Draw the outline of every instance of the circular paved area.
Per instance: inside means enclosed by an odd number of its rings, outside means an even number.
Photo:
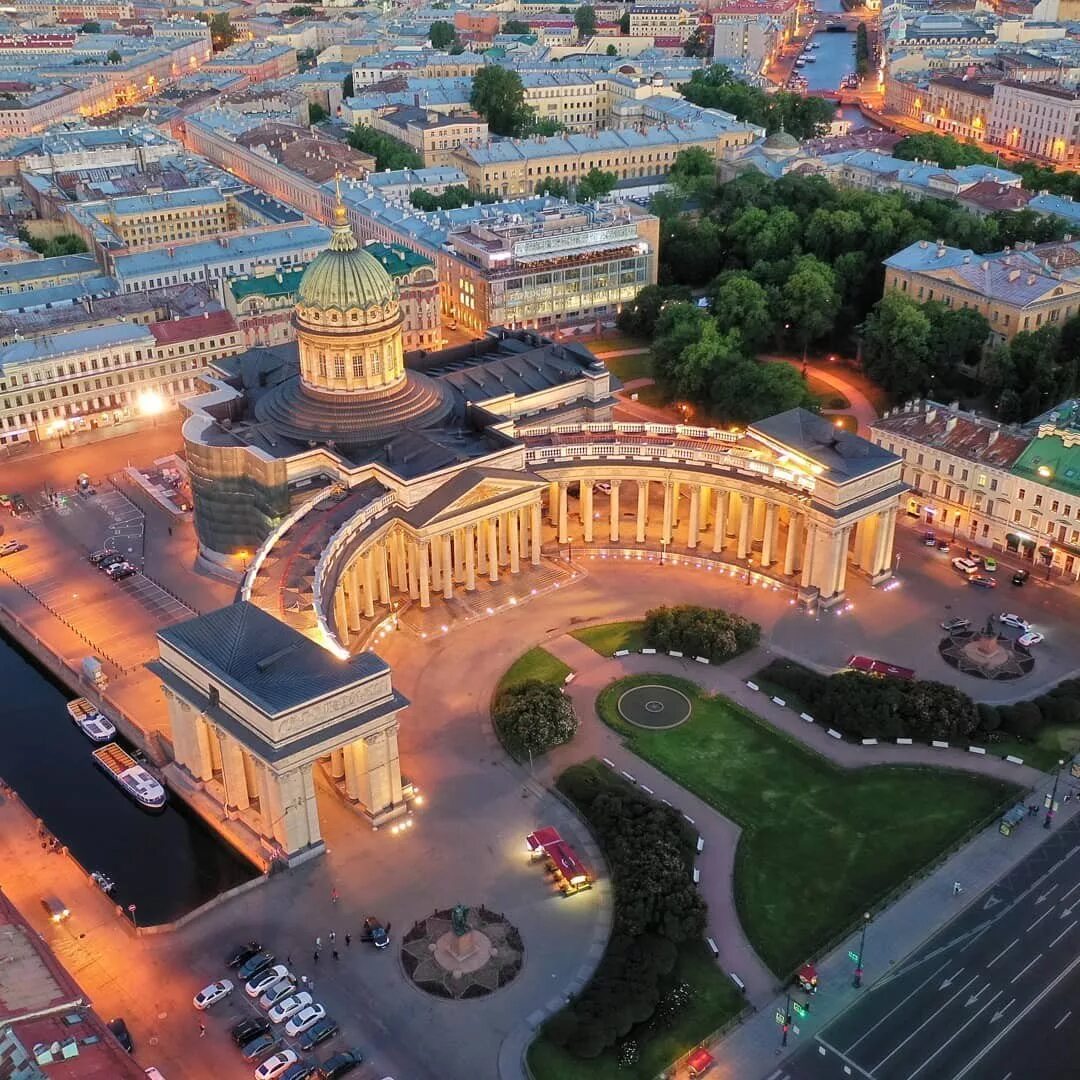
[[[653,729],[665,729],[679,726],[690,717],[692,707],[690,699],[680,691],[666,685],[650,684],[631,688],[620,695],[617,702],[618,713],[628,722],[639,727]]]

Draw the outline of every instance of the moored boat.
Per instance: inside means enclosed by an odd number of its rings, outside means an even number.
[[[107,895],[111,895],[115,887],[115,882],[107,875],[99,871],[91,871],[90,876],[91,880]]]
[[[120,785],[122,789],[140,804],[149,809],[163,809],[166,801],[166,791],[163,785],[118,744],[110,743],[91,753],[95,761]]]
[[[111,721],[101,713],[86,698],[79,698],[67,703],[67,709],[72,719],[88,738],[95,742],[106,743],[115,736],[116,730]]]

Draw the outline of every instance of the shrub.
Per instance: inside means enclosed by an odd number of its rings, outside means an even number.
[[[1026,740],[1034,739],[1038,734],[1043,724],[1043,716],[1039,707],[1034,701],[1025,701],[1001,708],[1002,729],[1018,738]]]
[[[664,983],[673,971],[678,953],[677,944],[703,935],[706,909],[691,879],[694,836],[673,808],[662,806],[592,763],[571,767],[560,776],[556,786],[579,808],[598,838],[612,873],[614,902],[612,937],[591,981],[571,1004],[551,1019],[545,1027],[545,1036],[577,1057],[592,1058],[624,1039],[634,1026],[652,1019],[668,988]]]
[[[532,678],[503,691],[496,700],[493,717],[498,734],[511,753],[520,759],[530,754],[538,755],[570,740],[576,731],[578,722],[571,701],[555,686]]]
[[[978,718],[978,724],[979,730],[986,732],[995,732],[1001,725],[1001,716],[998,708],[992,704],[986,703],[978,703],[976,707]]]
[[[828,681],[828,677],[788,659],[775,658],[757,673],[761,680],[790,691],[809,704],[819,696]]]
[[[1049,695],[1039,701],[1043,718],[1047,724],[1060,725],[1071,725],[1080,723],[1080,699],[1070,696]]]
[[[650,645],[659,649],[681,651],[690,656],[704,656],[714,662],[726,660],[756,646],[760,639],[760,626],[744,617],[717,609],[710,609],[694,605],[681,605],[673,607],[662,607],[645,612],[645,635]]]

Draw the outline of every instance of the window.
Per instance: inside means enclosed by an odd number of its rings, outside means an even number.
[[[354,354],[352,360],[352,372],[354,378],[362,378],[364,373],[363,368],[363,357],[359,354]]]
[[[1034,503],[1035,507],[1041,508],[1043,503],[1043,495],[1039,494],[1035,496]]]

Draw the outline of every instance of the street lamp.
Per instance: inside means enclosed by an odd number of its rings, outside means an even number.
[[[145,416],[152,417],[155,428],[158,416],[166,410],[167,403],[164,397],[155,390],[148,389],[141,392],[137,400],[139,411]]]
[[[59,448],[64,450],[64,443],[63,438],[65,427],[65,422],[62,420],[55,420],[50,427],[50,432],[59,439]]]
[[[857,989],[861,987],[864,968],[864,956],[867,927],[870,919],[870,912],[864,912],[859,951],[858,951],[854,973],[853,982],[853,987]]]
[[[782,1025],[781,1049],[786,1047],[788,1043],[788,1037],[792,1019],[792,1000],[789,988],[786,995],[786,1000]]]
[[[1043,826],[1047,830],[1051,828],[1052,819],[1055,811],[1056,797],[1061,770],[1064,764],[1064,759],[1059,759],[1057,765],[1053,786]]]

